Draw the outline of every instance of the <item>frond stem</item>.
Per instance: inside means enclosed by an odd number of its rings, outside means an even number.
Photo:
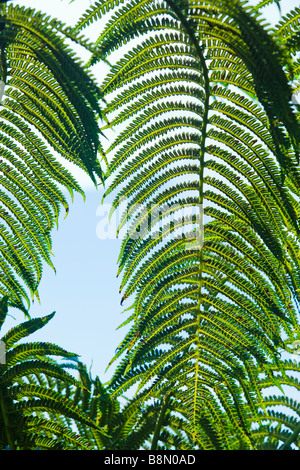
[[[199,161],[200,165],[199,176],[199,199],[200,217],[203,218],[203,211],[204,193],[203,189],[204,185],[204,170],[205,158],[206,142],[208,119],[210,92],[210,83],[208,70],[202,47],[199,43],[194,31],[187,18],[173,0],[165,0],[168,5],[172,8],[181,23],[183,28],[190,39],[195,49],[198,56],[204,81],[204,105],[202,125]],[[202,288],[203,266],[203,246],[199,248],[199,286],[197,295],[198,297],[198,304],[197,309],[198,315],[196,324],[197,346],[197,356],[199,359],[199,339],[198,341],[201,318]],[[194,403],[194,430],[195,436],[197,435],[196,428],[196,412],[195,414],[197,398],[198,366],[198,362],[197,360],[195,378],[196,382],[195,386]],[[204,225],[200,219],[199,230],[204,230]],[[202,237],[204,237],[204,233],[202,233]]]
[[[159,417],[155,427],[154,433],[151,445],[151,450],[157,450],[157,445],[165,416],[170,401],[170,397],[168,396],[163,398],[162,405]]]
[[[289,450],[291,445],[297,438],[300,432],[300,423],[298,423],[294,430],[294,431],[292,434],[285,442],[280,448],[280,450]]]
[[[0,386],[0,403],[1,411],[4,423],[7,440],[9,448],[9,450],[15,450],[15,446],[13,438],[10,431],[11,427],[9,421],[5,400],[3,394],[3,390]]]
[[[0,54],[1,54],[0,67],[0,79],[5,83],[6,83],[7,75],[6,58],[5,51],[4,47],[1,47]]]

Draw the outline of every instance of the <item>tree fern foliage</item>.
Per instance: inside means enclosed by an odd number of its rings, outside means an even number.
[[[297,60],[300,10],[296,9],[281,19],[276,28],[266,24],[262,7],[273,2],[262,2],[254,7],[240,0],[99,0],[86,11],[77,26],[80,31],[104,16],[107,20],[88,65],[94,65],[101,57],[111,62],[111,68],[100,88],[108,103],[105,113],[117,134],[108,151],[110,165],[109,182],[105,195],[115,194],[111,216],[117,214],[123,239],[119,260],[121,280],[122,303],[131,298],[124,324],[130,325],[129,331],[117,349],[115,359],[120,359],[111,384],[111,390],[116,396],[134,386],[137,406],[168,398],[172,404],[172,436],[183,432],[181,448],[220,449],[256,448],[276,444],[294,431],[295,423],[291,421],[289,431],[273,430],[277,443],[266,440],[266,428],[272,425],[272,415],[264,394],[264,378],[281,391],[280,379],[285,367],[280,355],[289,353],[299,334],[298,306],[300,289],[299,268],[299,123],[298,106],[292,101],[293,83],[299,78],[299,64]],[[266,427],[254,434],[255,423]]]
[[[98,119],[101,114],[99,104],[101,95],[96,82],[68,45],[70,41],[87,49],[91,46],[83,38],[72,35],[70,28],[38,11],[2,2],[0,6],[0,73],[1,95],[0,118],[1,122],[0,135],[0,196],[1,232],[0,251],[1,267],[0,291],[19,307],[29,307],[30,296],[36,294],[44,262],[52,265],[50,233],[57,221],[62,207],[68,212],[68,202],[62,187],[67,188],[72,195],[74,191],[82,192],[80,186],[71,174],[57,158],[57,154],[87,172],[96,184],[102,175],[97,152],[101,150],[99,140],[101,133],[98,126]]]

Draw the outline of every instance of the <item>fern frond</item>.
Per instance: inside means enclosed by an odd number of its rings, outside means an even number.
[[[69,39],[89,48],[83,37],[76,39],[70,28],[38,11],[28,8],[2,4],[0,10],[1,33],[0,42],[1,55],[0,78],[5,88],[0,111],[1,129],[0,137],[1,145],[0,172],[0,214],[1,220],[0,249],[3,271],[0,280],[1,294],[7,294],[18,307],[22,306],[24,301],[30,304],[30,296],[39,295],[37,290],[42,274],[44,261],[52,267],[50,233],[57,222],[62,206],[68,214],[69,209],[67,200],[59,186],[66,187],[72,196],[74,191],[84,194],[77,181],[57,158],[54,153],[78,166],[89,175],[94,182],[104,176],[98,160],[98,151],[102,152],[100,140],[101,132],[97,121],[102,115],[99,103],[102,96],[94,78],[81,63],[67,43]]]
[[[299,127],[297,112],[291,102],[290,76],[296,69],[296,62],[285,51],[285,42],[293,37],[298,12],[294,11],[275,29],[265,24],[261,11],[268,2],[260,2],[256,8],[239,1],[154,0],[106,1],[98,1],[83,17],[77,28],[84,28],[111,13],[97,42],[90,64],[95,63],[101,55],[113,63],[102,86],[102,92],[109,102],[105,112],[118,135],[109,148],[110,183],[104,196],[114,193],[111,214],[120,209],[118,235],[124,231],[119,259],[121,303],[132,297],[133,301],[125,323],[131,326],[111,362],[120,359],[110,386],[115,397],[134,386],[137,391],[134,399],[143,406],[152,398],[160,399],[172,389],[184,423],[184,445],[204,449],[255,449],[258,442],[252,435],[252,421],[259,420],[259,408],[266,409],[258,370],[260,366],[275,368],[281,363],[279,351],[286,348],[285,338],[291,339],[299,329],[299,169],[297,165],[299,149]],[[124,54],[113,61],[117,49]],[[276,375],[269,382],[276,386]],[[168,428],[161,435],[168,436]]]

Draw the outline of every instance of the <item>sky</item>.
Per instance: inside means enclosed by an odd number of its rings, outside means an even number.
[[[120,239],[99,239],[96,232],[100,222],[99,209],[103,192],[101,188],[95,189],[87,177],[76,173],[86,194],[85,203],[80,195],[76,195],[67,217],[60,219],[59,229],[52,232],[55,273],[45,265],[42,281],[39,288],[40,304],[36,301],[30,310],[32,317],[44,316],[56,310],[54,318],[41,330],[30,337],[31,341],[48,341],[59,345],[81,356],[81,360],[90,368],[93,376],[98,375],[102,382],[108,381],[114,369],[112,368],[105,372],[106,368],[125,333],[124,329],[117,330],[118,325],[125,320],[124,308],[120,304],[121,296],[119,292],[120,279],[116,278]],[[22,0],[14,3],[46,12],[71,26],[91,4],[91,0],[76,0],[70,4],[70,0],[53,0],[49,1],[33,0]],[[13,326],[24,320],[23,314],[14,311],[15,318],[10,317],[7,327]],[[286,0],[282,2],[283,12],[294,6],[299,6],[299,0]],[[105,65],[101,64],[100,68],[93,70],[99,81],[106,72]],[[125,308],[131,304],[127,303]]]

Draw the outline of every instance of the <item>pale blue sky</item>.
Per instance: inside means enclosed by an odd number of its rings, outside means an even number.
[[[93,375],[98,375],[102,381],[108,380],[111,373],[103,373],[125,333],[124,329],[116,331],[117,326],[126,318],[120,313],[124,310],[120,305],[119,285],[120,280],[116,278],[118,256],[120,244],[120,240],[99,240],[96,235],[96,229],[99,218],[96,214],[102,195],[102,190],[96,191],[86,178],[79,177],[86,192],[86,202],[77,194],[66,219],[60,218],[59,231],[54,231],[52,236],[53,242],[54,263],[56,268],[56,275],[46,266],[39,291],[42,304],[34,304],[31,310],[32,317],[48,314],[56,310],[56,315],[44,329],[32,336],[32,340],[49,341],[60,345],[71,351],[79,354],[88,367],[92,365]],[[16,3],[44,11],[71,25],[75,23],[80,15],[90,4],[90,0],[76,0],[70,5],[68,0],[53,0],[49,1],[31,0],[23,0]],[[288,7],[299,6],[299,0],[284,0],[281,5]],[[23,320],[22,314],[18,314],[15,321],[11,319],[10,325]],[[100,72],[106,72],[102,63]]]

